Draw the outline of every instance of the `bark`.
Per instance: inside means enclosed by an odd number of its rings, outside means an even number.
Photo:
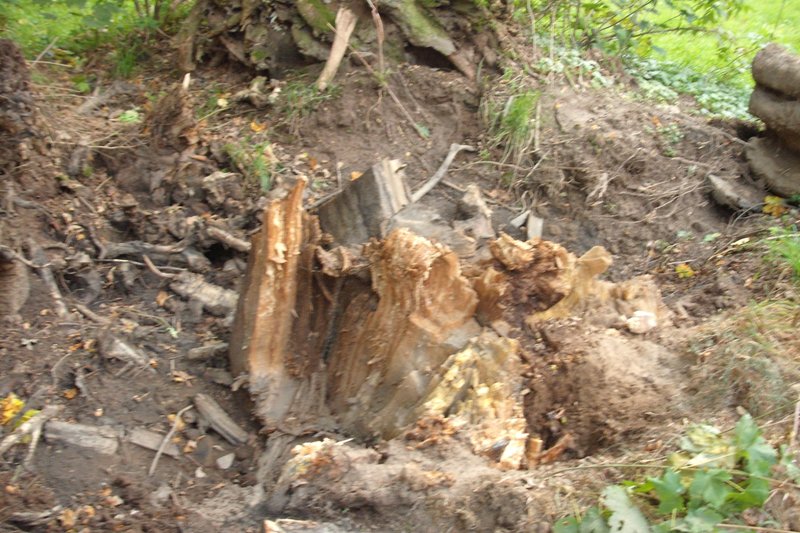
[[[783,47],[772,42],[756,54],[752,66],[752,74],[757,84],[792,98],[800,98],[800,56],[791,53]]]

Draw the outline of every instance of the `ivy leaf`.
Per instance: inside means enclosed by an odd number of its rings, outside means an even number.
[[[619,486],[609,486],[603,492],[603,504],[612,512],[608,522],[610,527],[609,531],[624,533],[646,533],[650,532],[650,527],[646,519],[639,509],[633,504],[625,490]]]
[[[720,508],[732,492],[732,488],[727,483],[732,477],[731,473],[726,470],[718,469],[709,469],[709,470],[696,472],[689,488],[690,499],[696,502],[705,502],[716,508]]]
[[[672,469],[667,469],[665,473],[659,478],[649,478],[649,483],[651,483],[656,496],[659,500],[658,512],[662,514],[672,514],[673,512],[686,510],[683,495],[686,490],[681,481],[680,475]]]

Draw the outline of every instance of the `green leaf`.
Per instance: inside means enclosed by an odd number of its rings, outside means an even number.
[[[681,477],[677,472],[668,468],[660,478],[648,478],[659,501],[658,512],[665,515],[685,510],[685,505],[683,495],[686,489],[681,482]]]
[[[724,517],[712,509],[704,507],[690,511],[685,518],[685,523],[688,527],[687,531],[694,533],[714,532],[717,531],[716,525],[723,521]]]
[[[705,502],[716,508],[720,508],[724,503],[733,490],[726,482],[732,478],[731,473],[726,470],[718,469],[708,469],[710,470],[696,472],[689,488],[690,497],[693,503],[699,504]]]
[[[771,467],[777,463],[777,451],[761,436],[761,432],[757,425],[749,414],[745,414],[738,422],[735,429],[735,443],[737,450],[737,457],[743,459],[745,463],[744,469],[749,473],[761,476],[766,476],[770,473]]]
[[[728,499],[734,506],[737,511],[741,511],[753,507],[761,507],[769,497],[771,490],[770,484],[767,480],[759,478],[749,478],[744,491],[739,493],[732,494]]]
[[[633,504],[625,490],[619,486],[609,486],[603,492],[603,505],[611,511],[611,515],[608,522],[610,527],[610,531],[622,533],[646,533],[650,532],[650,527],[646,519],[639,509]]]
[[[555,522],[553,526],[553,533],[580,533],[579,526],[580,523],[577,517],[573,516],[562,518]]]

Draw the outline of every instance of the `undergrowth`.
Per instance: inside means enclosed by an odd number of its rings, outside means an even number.
[[[745,519],[745,513],[753,508],[761,510],[758,523],[764,525],[773,524],[763,508],[775,486],[786,481],[797,483],[800,479],[800,473],[793,450],[783,449],[779,451],[767,441],[751,416],[746,414],[740,418],[732,432],[723,432],[709,425],[692,425],[680,440],[680,449],[669,457],[667,464],[655,467],[657,475],[640,480],[627,480],[604,489],[599,504],[578,515],[568,517],[556,522],[554,533],[602,533],[611,531],[629,533],[684,531],[694,533],[718,531],[727,527],[760,530],[752,522],[752,514]],[[644,465],[629,465],[635,468],[644,468]]]

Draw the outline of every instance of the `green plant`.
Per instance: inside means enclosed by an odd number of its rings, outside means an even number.
[[[291,79],[282,87],[276,103],[280,112],[292,135],[297,135],[303,120],[323,103],[339,97],[341,93],[341,88],[334,85],[328,86],[325,91],[321,91],[305,76],[298,76]]]
[[[743,511],[753,508],[763,508],[770,494],[772,468],[778,464],[779,456],[775,448],[764,439],[758,426],[749,414],[744,414],[737,423],[733,432],[725,433],[709,425],[697,425],[690,427],[680,441],[681,450],[670,457],[669,464],[659,468],[660,474],[641,481],[625,481],[620,485],[609,486],[603,491],[599,506],[592,507],[581,516],[571,516],[558,521],[554,527],[554,533],[569,533],[617,531],[630,533],[683,531],[688,532],[715,532],[726,523],[741,524]],[[796,469],[792,456],[788,454],[780,460]]]
[[[484,98],[482,102],[482,113],[484,122],[488,125],[489,133],[489,144],[491,148],[502,147],[504,151],[502,162],[510,162],[519,167],[530,153],[537,126],[537,109],[541,92],[525,88],[517,79],[511,79],[506,82],[507,86],[507,92]]]
[[[262,191],[266,192],[270,190],[275,175],[280,172],[283,168],[275,154],[270,142],[266,141],[249,146],[246,142],[224,144],[223,148],[233,164],[243,175],[247,179],[259,185]]]
[[[796,225],[788,227],[774,227],[770,229],[770,237],[766,240],[767,246],[770,252],[768,259],[785,263],[792,271],[795,278],[800,282],[800,233]]]

